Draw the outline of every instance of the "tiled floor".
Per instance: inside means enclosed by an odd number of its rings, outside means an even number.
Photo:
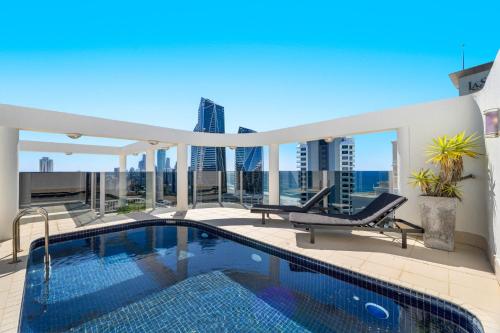
[[[500,287],[482,250],[463,244],[457,244],[455,252],[446,252],[425,248],[420,240],[409,239],[407,249],[402,249],[399,238],[374,233],[358,232],[317,232],[315,245],[309,243],[308,234],[303,231],[293,229],[287,221],[276,215],[271,215],[272,220],[265,225],[260,224],[260,215],[251,214],[248,210],[229,208],[205,208],[192,210],[184,214],[153,212],[151,214],[160,217],[176,217],[202,221],[265,242],[317,259],[437,296],[461,305],[476,315],[482,322],[486,332],[500,332]],[[22,262],[17,264],[9,264],[11,257],[11,241],[0,242],[0,332],[11,332],[17,329],[25,273],[26,251],[20,253]],[[91,228],[96,225],[121,223],[150,217],[150,214],[138,214],[123,218],[109,217],[104,221],[97,219],[83,227],[76,227],[77,222],[70,218],[51,221],[51,234],[71,231],[76,229]],[[26,250],[33,239],[43,236],[43,225],[40,221],[21,226],[21,247]]]

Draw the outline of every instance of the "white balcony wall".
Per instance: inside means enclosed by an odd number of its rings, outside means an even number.
[[[471,95],[458,98],[402,108],[396,117],[400,119],[401,125],[408,129],[405,138],[398,149],[406,153],[400,162],[399,171],[401,193],[409,198],[409,202],[400,209],[399,215],[411,221],[420,223],[420,217],[418,207],[419,190],[408,186],[409,177],[412,171],[430,167],[426,162],[428,158],[425,153],[427,147],[431,142],[432,138],[443,135],[453,135],[462,131],[473,133],[483,136],[483,130],[482,117]],[[456,230],[460,232],[457,238],[482,247],[486,247],[486,241],[488,237],[486,196],[484,189],[487,179],[484,155],[477,160],[465,159],[465,172],[474,174],[475,178],[462,181],[463,201],[458,205]],[[484,154],[484,140],[480,140],[481,146],[479,150]],[[482,236],[480,238],[474,237],[474,235]]]
[[[487,182],[483,190],[485,193],[488,210],[487,221],[490,258],[495,269],[498,281],[500,281],[500,215],[497,210],[500,208],[500,188],[497,183],[500,179],[500,137],[485,138],[487,158]],[[497,55],[496,60],[491,70],[486,83],[483,89],[475,95],[476,102],[478,103],[481,113],[488,110],[496,109],[500,109],[500,51]]]

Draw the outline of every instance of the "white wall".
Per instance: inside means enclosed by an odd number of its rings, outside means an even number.
[[[488,178],[484,190],[487,199],[488,209],[487,221],[489,247],[498,281],[500,282],[500,215],[497,211],[500,204],[500,189],[495,182],[500,179],[500,138],[486,138],[485,142],[487,154],[487,172]],[[494,63],[484,87],[481,91],[474,96],[481,112],[481,118],[483,111],[494,109],[500,109],[500,52],[499,52]]]
[[[457,98],[414,106],[398,113],[401,124],[406,124],[409,132],[409,138],[407,146],[409,157],[409,163],[408,168],[403,168],[405,174],[400,174],[402,187],[402,194],[408,197],[409,201],[400,210],[398,215],[420,225],[420,221],[415,218],[419,216],[418,205],[419,190],[413,188],[408,185],[410,173],[421,168],[427,168],[431,166],[425,162],[428,158],[425,154],[426,148],[431,142],[432,138],[443,135],[454,135],[462,131],[469,133],[477,133],[481,138],[483,134],[482,118],[471,95]],[[487,239],[486,206],[486,194],[484,189],[487,179],[485,157],[483,156],[477,160],[465,159],[465,172],[473,174],[476,178],[462,181],[463,200],[458,208],[456,230],[477,234]],[[484,154],[484,140],[480,139],[480,152]]]

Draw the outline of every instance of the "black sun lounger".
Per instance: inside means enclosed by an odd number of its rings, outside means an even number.
[[[254,205],[251,209],[251,213],[262,213],[262,224],[265,224],[265,216],[267,213],[268,217],[270,213],[277,213],[275,214],[284,213],[288,213],[295,212],[304,213],[308,212],[318,203],[326,196],[330,193],[333,187],[326,187],[321,190],[308,200],[305,204],[301,206],[281,205],[268,205],[260,204]]]
[[[297,212],[291,213],[289,217],[290,222],[297,228],[304,228],[310,232],[310,242],[314,244],[315,238],[315,229],[344,230],[358,230],[380,232],[396,232],[402,234],[402,248],[407,248],[407,233],[424,233],[424,229],[401,219],[392,218],[386,219],[393,212],[407,201],[406,197],[388,193],[383,193],[369,204],[368,206],[361,211],[353,215],[339,214],[317,214]]]

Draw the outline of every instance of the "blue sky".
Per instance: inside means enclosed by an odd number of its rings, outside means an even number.
[[[235,133],[239,125],[261,131],[328,119],[391,107],[456,96],[457,92],[448,79],[448,73],[461,69],[460,44],[466,44],[466,67],[493,60],[500,44],[497,14],[500,10],[499,1],[484,1],[479,5],[463,1],[376,2],[268,1],[237,2],[233,1],[146,2],[106,1],[68,2],[11,1],[0,3],[0,103],[15,104],[191,130],[195,126],[197,107],[201,96],[213,99],[226,108],[226,131]],[[56,170],[111,170],[119,164],[115,157],[22,153],[20,157],[21,170],[37,170],[39,157],[46,155],[54,158]],[[395,138],[394,133],[356,137],[358,170],[388,169],[391,161],[390,140]],[[281,147],[281,169],[295,169],[294,144]],[[62,136],[23,132],[20,138],[64,142],[68,139]],[[78,142],[98,144],[120,144],[124,142],[82,137]],[[130,156],[129,165],[135,166],[138,158]],[[228,150],[230,165],[232,152]]]

